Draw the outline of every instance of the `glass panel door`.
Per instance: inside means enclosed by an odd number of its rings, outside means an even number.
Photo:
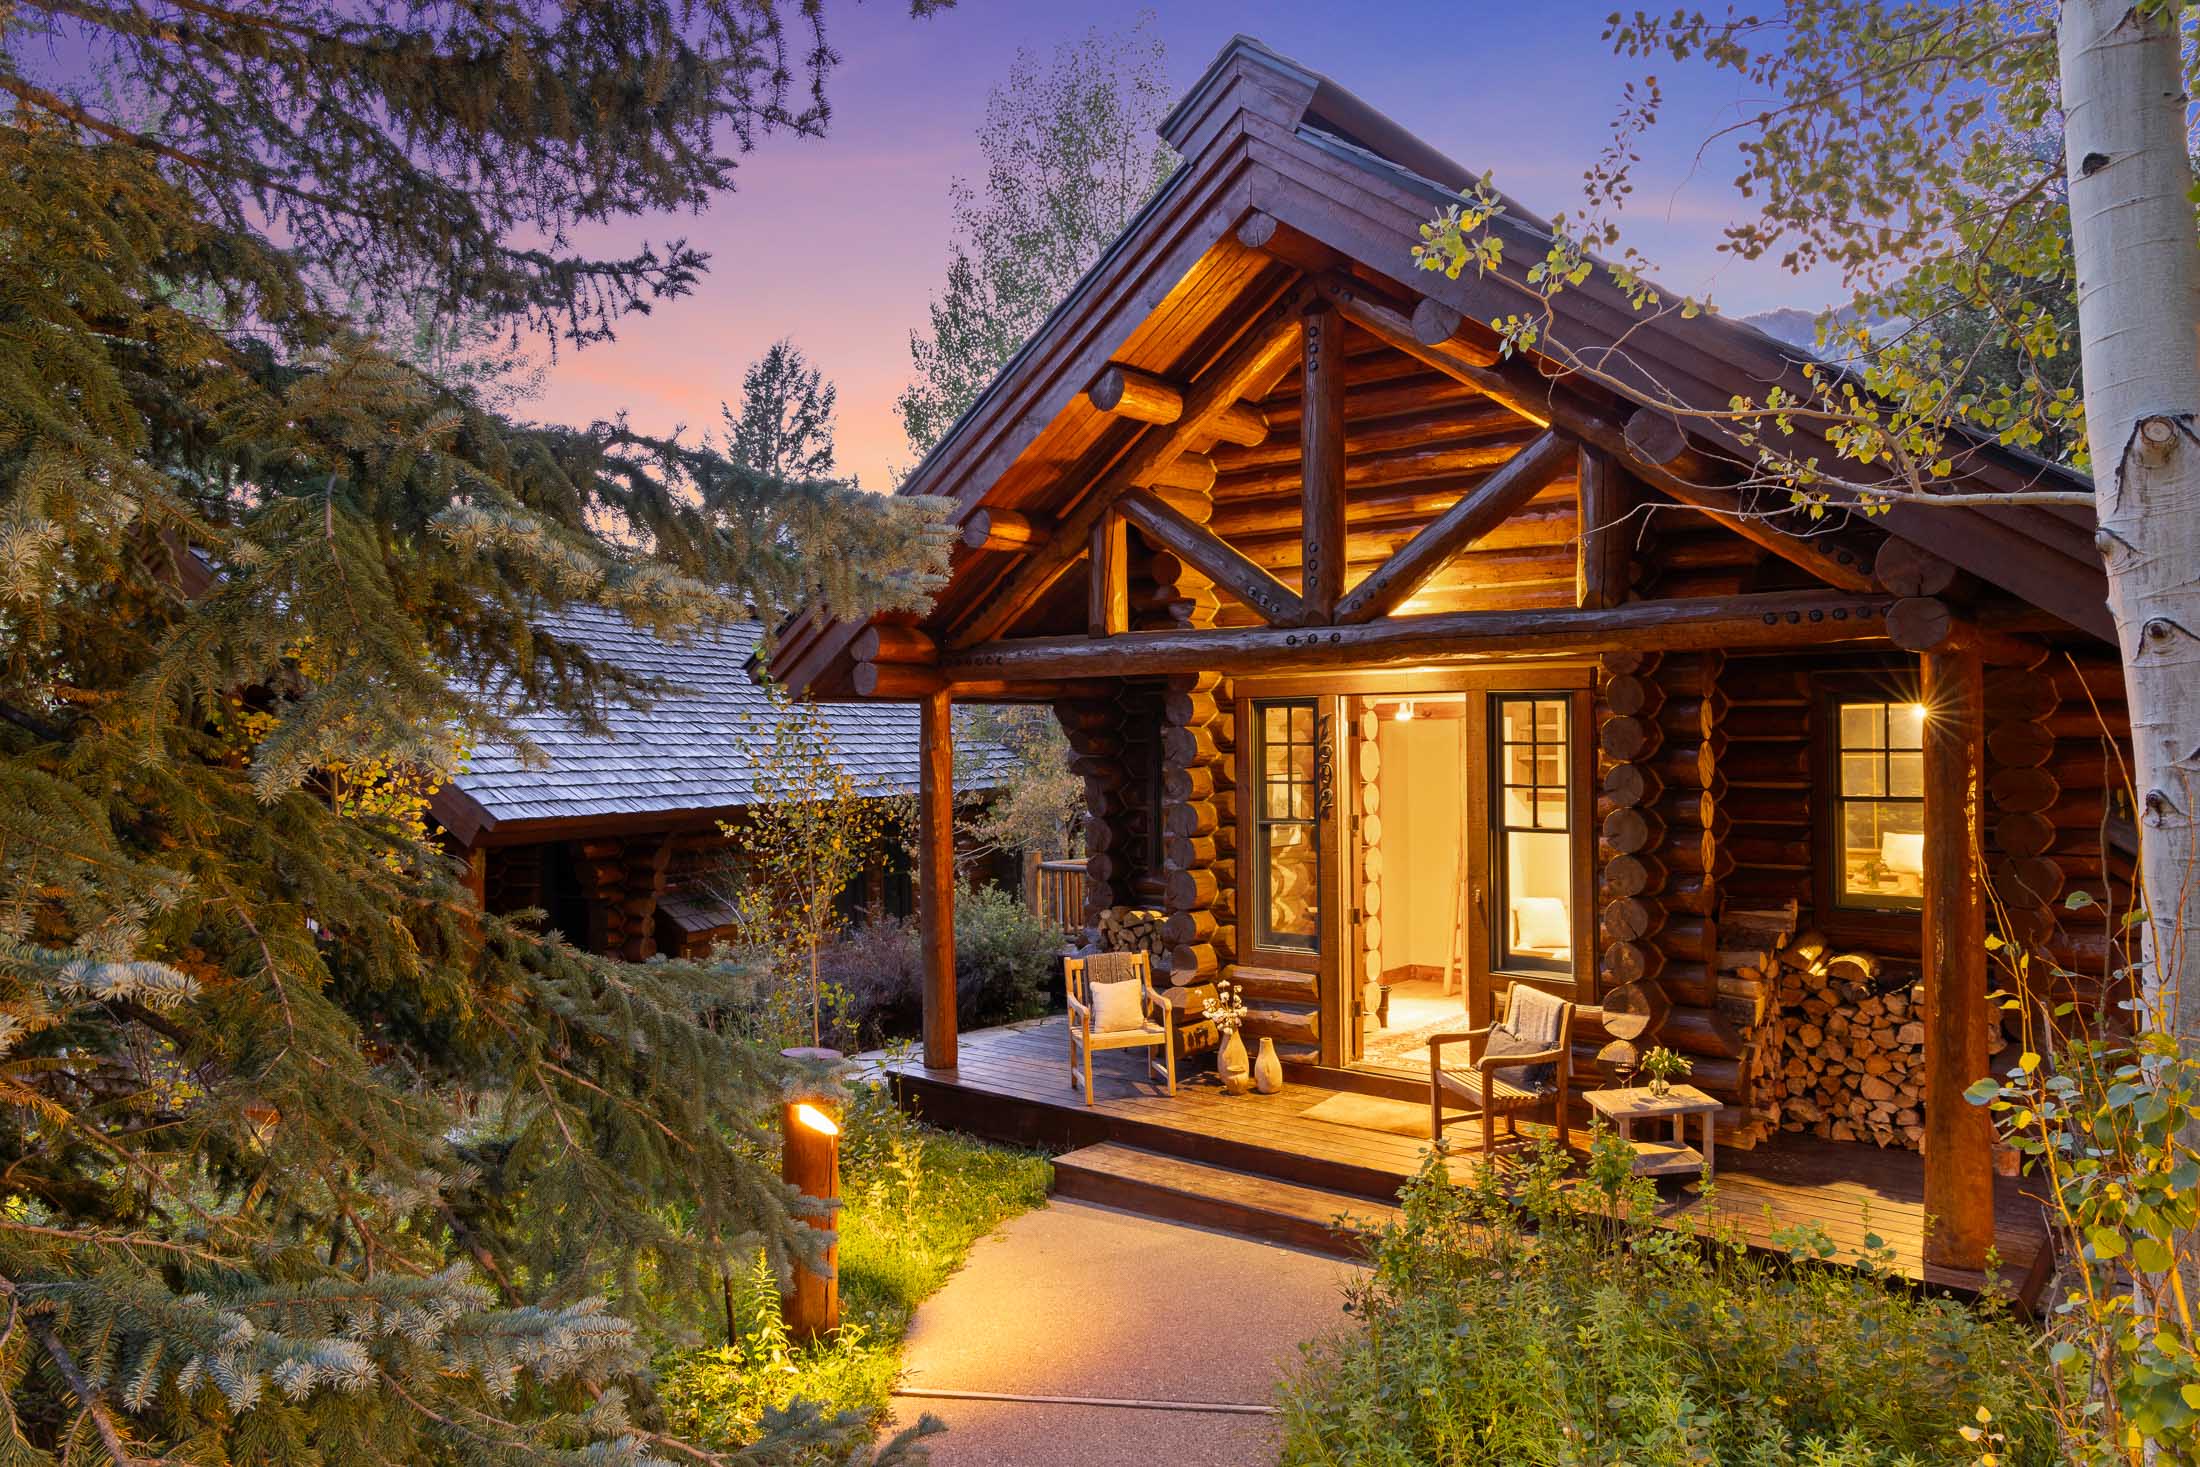
[[[1256,785],[1253,827],[1256,944],[1260,947],[1316,951],[1320,932],[1319,836],[1317,825],[1317,719],[1314,699],[1295,699],[1256,703],[1254,769]]]

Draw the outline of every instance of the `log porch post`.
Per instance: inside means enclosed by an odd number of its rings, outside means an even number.
[[[924,1065],[929,1069],[954,1069],[957,1065],[956,971],[954,936],[953,766],[950,693],[941,689],[926,693],[920,703],[918,916],[923,979],[922,1005]]]
[[[1925,1244],[1926,1261],[1950,1268],[1981,1269],[1994,1239],[1992,1128],[1988,1112],[1965,1099],[1965,1089],[1986,1076],[1987,966],[1982,832],[1984,717],[1983,667],[1977,647],[1958,638],[1922,655],[1924,876],[1923,889],[1923,972],[1925,996],[1925,1205],[1932,1227]]]

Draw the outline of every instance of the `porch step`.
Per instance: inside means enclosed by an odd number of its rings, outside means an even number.
[[[1341,1192],[1106,1141],[1062,1154],[1054,1163],[1055,1194],[1346,1258],[1361,1255],[1358,1241],[1338,1224],[1342,1216],[1364,1225],[1378,1225],[1401,1215],[1398,1207]]]

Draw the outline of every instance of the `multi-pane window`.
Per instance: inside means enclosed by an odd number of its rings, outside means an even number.
[[[1569,971],[1572,959],[1572,859],[1569,826],[1569,709],[1564,696],[1548,694],[1503,695],[1492,696],[1494,783],[1496,813],[1495,910],[1499,918],[1492,933],[1497,968],[1502,971]]]
[[[1311,700],[1259,703],[1254,761],[1258,790],[1254,825],[1258,935],[1261,946],[1314,949],[1318,937],[1317,741],[1315,707]]]
[[[1834,811],[1838,856],[1835,866],[1836,901],[1843,906],[1885,909],[1914,909],[1923,903],[1923,803],[1922,743],[1925,709],[1918,702],[1842,701],[1834,707],[1838,742]]]

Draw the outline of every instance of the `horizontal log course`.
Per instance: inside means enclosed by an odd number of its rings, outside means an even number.
[[[939,667],[952,679],[1034,679],[1118,675],[1152,676],[1210,670],[1228,673],[1279,671],[1287,668],[1459,661],[1566,651],[1586,654],[1635,646],[1817,646],[1879,643],[1883,638],[1881,602],[1837,593],[1761,593],[1707,603],[1635,602],[1611,609],[1566,608],[1394,617],[1356,627],[1136,631],[1112,637],[1044,637],[985,643],[943,657]]]
[[[1703,966],[1714,961],[1716,953],[1716,925],[1704,915],[1674,913],[1650,934],[1650,940],[1673,961],[1687,960]]]
[[[1086,394],[1094,408],[1139,422],[1160,425],[1176,424],[1184,417],[1186,398],[1183,389],[1147,373],[1121,365],[1110,365],[1094,380]],[[1268,420],[1256,409],[1242,402],[1219,410],[1207,427],[1221,441],[1243,445],[1258,444],[1269,436]]]
[[[1658,749],[1663,737],[1662,731],[1654,719],[1634,716],[1617,715],[1604,719],[1598,729],[1598,746],[1601,753],[1614,760],[1632,762],[1645,760]]]
[[[1600,787],[1604,796],[1615,807],[1633,807],[1655,802],[1663,794],[1663,780],[1644,764],[1627,762],[1614,764],[1601,776]]]
[[[1666,961],[1664,953],[1647,940],[1608,942],[1601,951],[1599,958],[1599,971],[1607,985],[1637,984],[1658,979]]]
[[[2053,731],[2042,722],[2012,720],[1998,723],[1988,728],[1987,741],[1988,758],[1999,766],[2036,767],[2053,761],[2057,752],[2057,740]]]
[[[1655,851],[1664,841],[1664,827],[1655,815],[1638,808],[1623,808],[1614,810],[1604,817],[1601,828],[1602,840],[1614,851],[1624,856]]]
[[[1655,716],[1658,725],[1668,739],[1696,742],[1710,735],[1719,727],[1726,710],[1722,696],[1714,692],[1701,697],[1670,696],[1662,703]]]
[[[1792,742],[1733,741],[1729,743],[1726,753],[1718,762],[1718,769],[1730,786],[1761,786],[1795,790],[1807,787],[1813,769],[1808,745],[1802,741]]]
[[[1643,896],[1657,893],[1666,883],[1667,873],[1663,863],[1648,854],[1616,855],[1603,864],[1602,891],[1613,897]]]
[[[1318,1003],[1318,988],[1316,975],[1288,970],[1237,965],[1225,976],[1242,987],[1245,1000],[1250,1004],[1276,1005],[1293,1004],[1312,1006]]]
[[[1290,1044],[1314,1045],[1319,1042],[1319,1011],[1302,1012],[1265,1006],[1249,1008],[1242,1023],[1242,1034],[1254,1040],[1269,1038],[1279,1045]]]
[[[2058,712],[2064,697],[2050,672],[2043,669],[1991,668],[1985,672],[1985,706],[1988,719],[1996,721],[2028,721],[2047,718]]]
[[[1606,903],[1599,917],[1601,935],[1607,943],[1639,941],[1657,930],[1665,920],[1665,909],[1653,898],[1617,897]]]
[[[1992,826],[1994,844],[2005,854],[2020,857],[2040,856],[2055,844],[2058,832],[2055,822],[2042,812],[2009,812],[2001,815]]]
[[[1523,442],[1535,432],[1515,414],[1480,397],[1456,392],[1422,400],[1413,411],[1372,414],[1370,410],[1395,398],[1395,388],[1355,392],[1346,385],[1344,444],[1349,459],[1472,441],[1499,435]],[[1271,435],[1260,445],[1221,451],[1217,457],[1231,475],[1250,475],[1259,470],[1297,470],[1300,450],[1296,432],[1300,418],[1295,399],[1291,410],[1265,413]]]
[[[1221,960],[1214,945],[1210,943],[1172,945],[1167,953],[1170,982],[1176,985],[1211,982],[1220,972]]]
[[[1736,1061],[1744,1051],[1744,1042],[1733,1035],[1731,1023],[1713,1009],[1674,1005],[1658,1029],[1644,1040],[1631,1040],[1640,1048],[1661,1044],[1693,1057],[1694,1069],[1686,1082],[1716,1093],[1722,1085],[1730,1091],[1740,1078]],[[1597,1048],[1614,1037],[1606,1027],[1602,1008],[1584,1007],[1576,1010],[1576,1025],[1573,1036],[1578,1057],[1586,1043],[1591,1060]],[[1724,1052],[1707,1046],[1725,1042],[1732,1052]],[[1593,1065],[1586,1073],[1597,1073]]]
[[[1613,714],[1628,717],[1638,717],[1655,713],[1666,697],[1665,689],[1653,678],[1637,675],[1620,675],[1606,678],[1599,692],[1600,700]]]

